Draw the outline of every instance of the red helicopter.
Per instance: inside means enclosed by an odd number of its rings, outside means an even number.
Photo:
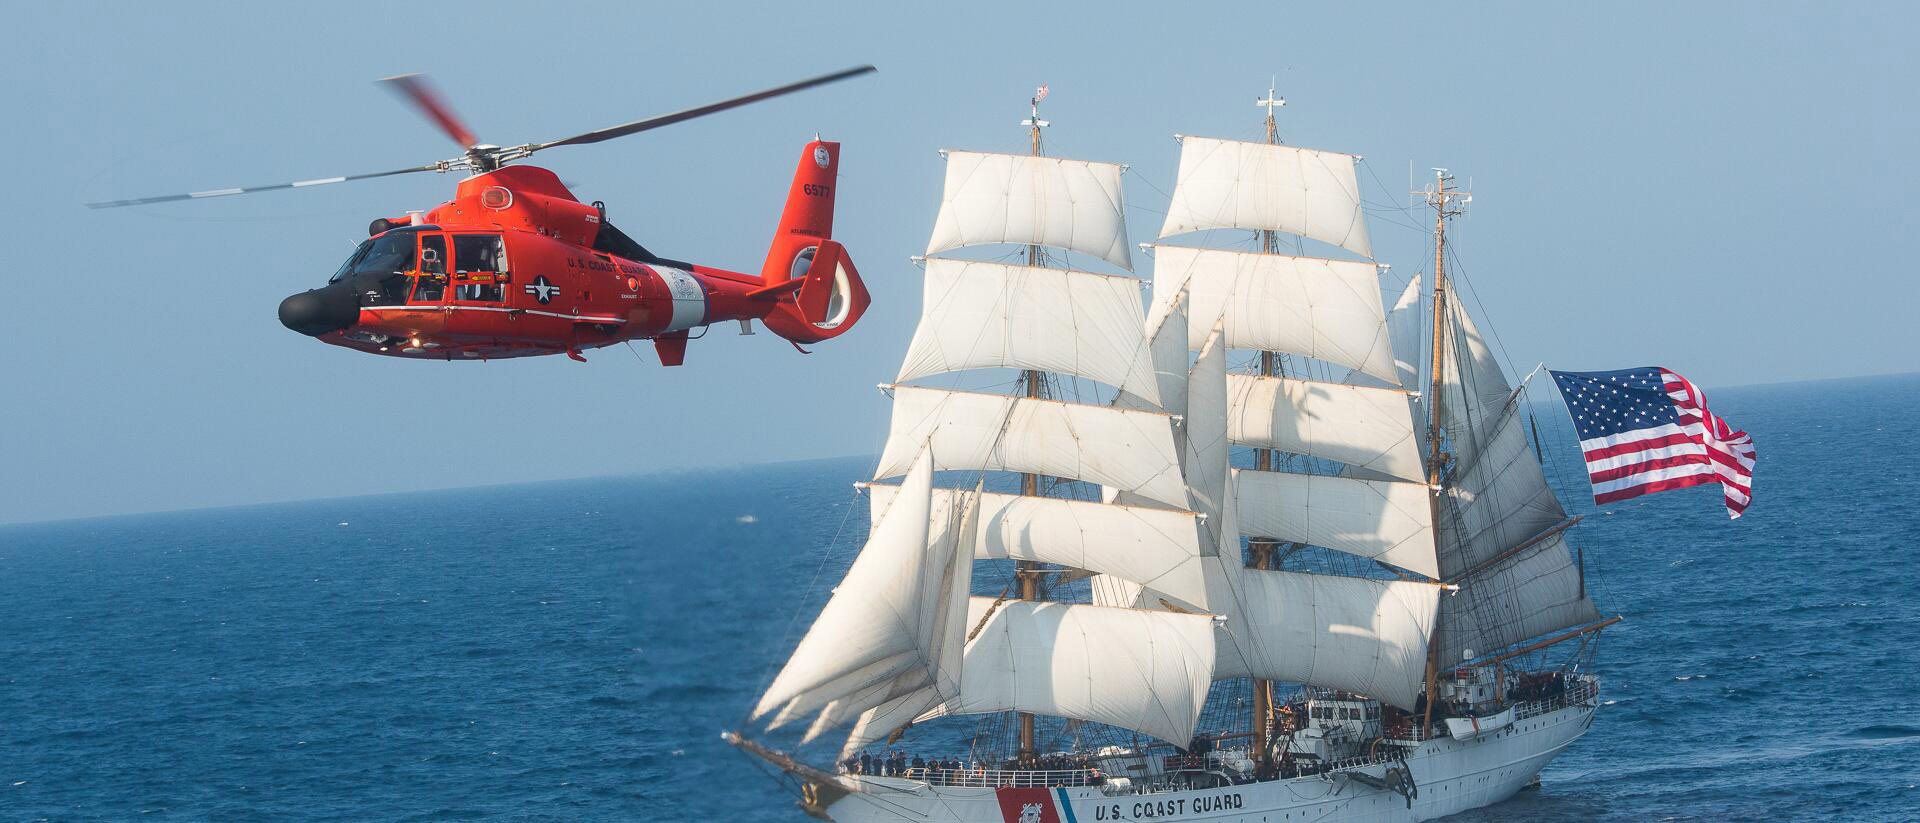
[[[471,170],[451,200],[435,208],[371,221],[369,236],[323,287],[289,296],[279,306],[279,318],[288,328],[330,344],[388,356],[442,360],[503,358],[564,353],[583,362],[580,351],[636,339],[652,339],[663,366],[681,365],[691,329],[737,320],[748,334],[755,319],[796,346],[842,335],[859,320],[871,300],[844,247],[830,238],[840,145],[815,139],[804,148],[774,239],[759,274],[745,274],[658,257],[609,223],[604,203],[581,204],[552,171],[531,165],[505,165],[544,149],[602,142],[874,71],[873,66],[860,66],[755,93],[549,142],[502,147],[481,143],[417,74],[384,80],[465,149],[462,157],[413,168],[277,184],[86,204],[92,208],[118,207],[297,188],[427,171]]]

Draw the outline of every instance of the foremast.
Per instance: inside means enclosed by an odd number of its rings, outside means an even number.
[[[1185,601],[1206,599],[1198,523],[1180,470],[1173,415],[1161,404],[1166,382],[1147,346],[1139,279],[1052,266],[1068,254],[1084,254],[1130,272],[1119,165],[1044,156],[1039,143],[1038,94],[1030,101],[1029,150],[1018,155],[944,150],[948,178],[926,252],[926,304],[899,373],[887,389],[894,404],[889,436],[869,488],[873,521],[868,544],[753,713],[770,728],[811,717],[805,741],[851,721],[843,758],[918,721],[949,715],[1055,716],[1113,726],[1180,744],[1189,740],[1214,670],[1213,618],[1207,615],[1045,600],[1040,573],[1055,566],[1156,586]],[[975,560],[1016,561],[1016,580],[1001,597],[950,597],[964,573],[939,562],[950,556],[968,569]],[[1022,375],[1011,395],[914,385],[913,381],[944,374],[1010,368]],[[1046,396],[1050,373],[1112,386],[1129,404],[1086,403]],[[1041,477],[1100,485],[1115,493],[1099,502],[1042,495]],[[950,249],[1014,243],[1024,251],[1022,264],[948,256]],[[930,482],[935,472],[980,472],[972,488],[938,488]],[[987,490],[993,472],[1019,476],[1018,494]],[[928,618],[953,601],[965,607],[964,618],[941,622]],[[1020,735],[1020,759],[1030,759],[1037,747],[1030,732]],[[1089,648],[1129,650],[1127,654],[1088,655]]]

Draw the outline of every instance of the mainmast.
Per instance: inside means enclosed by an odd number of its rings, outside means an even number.
[[[1271,681],[1257,678],[1252,681],[1253,698],[1251,732],[1255,762],[1265,765],[1269,759],[1269,737],[1273,706]],[[1265,108],[1265,134],[1268,145],[1279,145],[1275,109],[1285,105],[1285,99],[1276,95],[1274,84],[1270,83],[1269,93],[1255,104]],[[1265,569],[1271,565],[1275,542],[1263,539],[1251,539],[1249,543],[1249,568]],[[1270,377],[1281,374],[1279,354],[1270,350],[1262,350],[1259,355],[1259,374]],[[1262,471],[1274,471],[1276,453],[1274,449],[1255,448],[1255,469]],[[1279,253],[1279,236],[1275,230],[1260,230],[1263,252],[1271,254]]]
[[[1020,598],[1024,600],[1041,600],[1040,579],[1044,567],[1038,562],[1022,560],[1016,562],[1016,575],[1020,590]],[[1041,129],[1050,124],[1038,117],[1037,105],[1048,94],[1048,87],[1042,84],[1030,100],[1030,117],[1021,123],[1029,128],[1031,156],[1042,156]],[[1035,735],[1035,716],[1029,712],[1018,712],[1018,755],[1021,760],[1029,760],[1037,754]],[[1045,372],[1035,369],[1027,369],[1021,372],[1025,398],[1036,399],[1043,396]],[[1040,496],[1040,475],[1033,473],[1022,473],[1022,494],[1028,496]],[[1027,265],[1034,267],[1042,266],[1044,257],[1040,244],[1027,244]]]
[[[1444,376],[1443,368],[1444,340],[1447,312],[1447,291],[1445,270],[1446,228],[1448,219],[1461,214],[1472,194],[1451,188],[1454,179],[1445,169],[1435,168],[1435,184],[1420,193],[1435,212],[1433,286],[1431,329],[1430,377],[1425,400],[1429,413],[1428,449],[1426,470],[1432,523],[1439,524],[1443,477],[1448,457],[1444,450],[1440,400]],[[1423,730],[1430,726],[1438,679],[1439,624],[1436,620],[1433,635],[1429,638]]]

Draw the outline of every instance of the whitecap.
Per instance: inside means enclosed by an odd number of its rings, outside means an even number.
[[[753,524],[758,522],[758,518],[752,514],[745,514],[736,518],[736,522],[740,524]]]

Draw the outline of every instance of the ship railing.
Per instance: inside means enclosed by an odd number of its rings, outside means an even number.
[[[1597,682],[1587,678],[1574,678],[1572,682],[1560,693],[1547,698],[1519,703],[1515,707],[1515,720],[1527,719],[1575,705],[1590,703],[1597,695]]]
[[[908,769],[904,776],[909,779],[922,780],[937,786],[997,788],[1003,787],[1020,788],[1084,787],[1099,784],[1103,779],[1097,770],[1085,769],[1035,771],[1024,770],[950,769],[921,769]]]
[[[1425,729],[1417,728],[1418,724],[1402,722],[1388,727],[1384,734],[1385,738],[1392,741],[1409,742],[1422,742],[1430,738]]]
[[[1528,719],[1576,705],[1590,704],[1597,696],[1598,683],[1589,677],[1569,677],[1569,683],[1562,692],[1545,698],[1524,701],[1513,704],[1515,721]],[[1417,728],[1418,724],[1393,726],[1386,735],[1388,739],[1405,742],[1421,742],[1437,737],[1450,737],[1442,720],[1434,724],[1435,732]]]
[[[1399,753],[1390,754],[1383,751],[1369,755],[1329,760],[1324,763],[1324,770],[1328,772],[1389,762],[1398,761],[1400,757]]]

